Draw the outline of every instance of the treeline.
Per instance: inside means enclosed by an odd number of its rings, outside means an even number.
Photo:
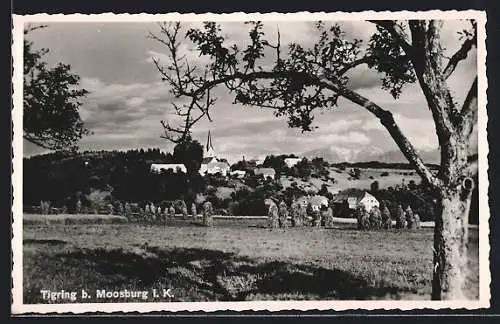
[[[204,190],[203,178],[196,172],[188,174],[168,172],[157,174],[150,172],[150,164],[155,163],[177,163],[176,158],[172,154],[162,152],[158,149],[139,150],[86,152],[66,153],[60,152],[36,156],[24,159],[24,176],[23,197],[25,205],[39,205],[41,201],[48,201],[55,207],[65,206],[70,209],[75,206],[78,200],[89,203],[86,198],[93,191],[108,192],[113,199],[130,202],[155,201],[181,199],[192,200],[196,193]]]
[[[291,167],[288,166],[285,162],[285,158],[297,158],[297,156],[293,155],[271,155],[267,156],[263,163],[263,167],[273,168],[276,172],[276,175],[281,175],[290,177],[301,178],[307,180],[312,177],[315,178],[322,178],[327,181],[332,179],[329,178],[330,171],[329,170],[329,163],[322,158],[318,157],[312,159],[302,158],[298,163]]]

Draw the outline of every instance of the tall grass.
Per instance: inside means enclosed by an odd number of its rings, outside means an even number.
[[[99,289],[122,290],[150,290],[148,301],[270,300],[279,299],[421,299],[430,297],[432,265],[432,229],[422,229],[418,231],[398,230],[364,232],[351,229],[324,229],[300,228],[270,231],[255,224],[235,222],[231,223],[218,220],[213,228],[205,228],[189,222],[179,222],[163,226],[152,226],[133,224],[89,224],[85,225],[43,224],[24,226],[24,298],[26,303],[49,302],[41,298],[40,289],[75,291],[86,290],[94,296],[84,302],[127,302],[144,300],[105,299],[95,299],[95,291]],[[478,230],[471,230],[471,270],[469,298],[478,298]],[[151,296],[152,289],[165,289],[173,289],[175,298],[155,298]]]

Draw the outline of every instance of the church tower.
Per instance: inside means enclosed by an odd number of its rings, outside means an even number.
[[[215,157],[215,151],[212,144],[210,129],[208,133],[207,141],[204,154],[204,158],[211,157]]]

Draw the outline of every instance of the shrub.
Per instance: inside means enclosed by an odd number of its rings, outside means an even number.
[[[257,192],[251,191],[246,188],[243,188],[231,194],[233,203],[232,206],[232,214],[236,215],[251,216],[261,216],[267,214],[267,208],[264,201],[265,198],[262,192]]]
[[[373,229],[378,229],[382,228],[382,220],[381,213],[380,209],[376,206],[374,206],[371,210],[369,214],[370,228]]]
[[[82,213],[82,203],[80,199],[78,199],[75,206],[75,213],[78,214]]]
[[[380,176],[382,177],[389,176],[389,173],[385,171],[381,173]]]
[[[93,189],[86,197],[87,200],[90,204],[91,208],[96,215],[100,209],[104,208],[106,206],[106,202],[111,196],[110,192],[97,189]]]
[[[405,228],[406,223],[406,219],[404,210],[402,209],[401,205],[398,205],[396,213],[396,228],[401,229],[401,228]]]
[[[407,223],[407,227],[410,229],[412,229],[414,226],[415,220],[413,211],[409,205],[405,212],[405,218]]]
[[[322,217],[324,224],[325,228],[333,228],[334,224],[333,216],[333,212],[332,208],[329,207],[324,210]]]
[[[213,210],[211,202],[207,201],[203,204],[203,223],[204,225],[209,227],[213,226]]]
[[[358,168],[354,168],[349,171],[349,175],[354,179],[358,180],[359,179],[361,174],[361,170]]]
[[[383,209],[382,207],[381,215],[382,227],[386,229],[390,229],[392,226],[392,220],[390,211],[388,207],[384,204]]]
[[[370,229],[370,223],[369,214],[363,205],[359,204],[356,209],[355,212],[356,217],[358,226],[358,229],[362,230],[366,230]]]

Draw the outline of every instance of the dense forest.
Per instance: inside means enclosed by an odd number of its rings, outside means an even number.
[[[61,206],[65,205],[71,208],[79,198],[85,203],[85,197],[93,190],[98,190],[110,193],[113,198],[121,201],[138,202],[146,200],[153,201],[160,199],[187,199],[189,194],[193,195],[190,189],[203,190],[202,186],[198,187],[197,184],[204,183],[197,173],[188,174],[168,172],[156,174],[150,172],[150,164],[155,163],[177,163],[172,154],[162,152],[158,149],[122,151],[108,151],[69,153],[60,152],[35,156],[24,159],[24,205],[38,205],[41,200],[50,201],[53,206]]]

